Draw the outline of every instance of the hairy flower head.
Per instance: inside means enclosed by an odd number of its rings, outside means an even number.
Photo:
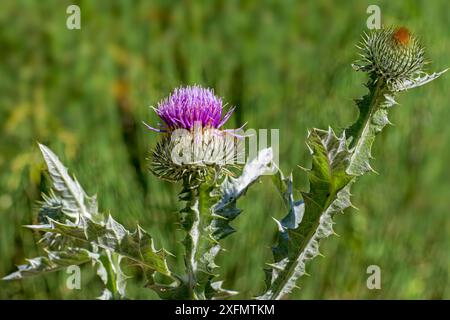
[[[389,28],[373,31],[365,35],[359,47],[362,51],[360,54],[362,58],[359,62],[353,65],[358,70],[365,71],[375,75],[378,78],[383,78],[388,85],[396,86],[412,79],[421,73],[425,63],[424,54],[424,50],[416,38],[404,27],[398,28]]]
[[[199,86],[189,86],[175,89],[170,96],[160,102],[155,110],[162,121],[161,129],[157,129],[147,126],[152,130],[164,133],[163,137],[152,152],[150,159],[150,170],[158,177],[165,180],[176,181],[186,178],[190,181],[202,181],[209,177],[217,178],[225,174],[232,174],[228,168],[236,165],[236,160],[241,153],[240,149],[242,145],[239,136],[235,134],[235,130],[221,130],[222,125],[231,117],[233,108],[224,114],[221,98],[215,96],[213,91]]]
[[[209,127],[205,128],[196,125],[193,130],[180,129],[176,130],[169,135],[165,135],[152,152],[151,156],[150,169],[156,176],[164,180],[175,182],[187,177],[191,181],[203,181],[209,176],[217,178],[223,175],[231,175],[230,167],[236,166],[237,160],[241,154],[242,140],[229,132]]]
[[[213,90],[196,86],[179,87],[173,91],[170,96],[160,102],[155,111],[162,121],[161,128],[157,129],[147,126],[152,130],[162,132],[170,132],[177,129],[192,129],[196,123],[200,123],[202,127],[220,128],[230,117],[234,109],[232,108],[223,115],[223,108],[222,99],[214,94]]]

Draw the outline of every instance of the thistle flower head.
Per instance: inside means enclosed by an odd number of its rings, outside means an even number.
[[[157,129],[147,126],[152,130],[162,132],[169,132],[181,128],[191,130],[196,123],[200,123],[202,127],[220,128],[230,117],[234,109],[231,109],[223,115],[223,107],[221,98],[214,95],[213,90],[196,86],[188,86],[175,89],[170,96],[160,102],[155,110],[157,114],[163,122],[161,129]]]
[[[191,181],[204,181],[209,177],[218,178],[224,175],[231,175],[230,167],[235,167],[239,156],[241,155],[241,140],[228,132],[209,127],[207,128],[196,127],[192,130],[179,129],[175,131],[170,135],[165,135],[152,152],[151,156],[150,171],[160,178],[164,180],[175,182],[187,177]]]
[[[203,181],[209,177],[218,177],[231,174],[228,168],[236,165],[236,160],[240,153],[239,148],[240,144],[239,137],[235,134],[235,130],[221,130],[222,125],[228,120],[232,113],[233,109],[231,109],[223,115],[223,109],[222,100],[214,94],[212,90],[196,86],[175,89],[169,97],[161,101],[155,111],[163,122],[161,129],[148,128],[152,130],[166,133],[151,154],[150,163],[150,170],[158,177],[165,180],[176,181],[186,178],[190,181]]]
[[[359,47],[362,51],[360,54],[362,59],[353,65],[355,69],[367,72],[385,80],[388,85],[395,87],[400,85],[406,81],[409,81],[421,73],[425,63],[424,54],[424,50],[416,38],[404,27],[398,28],[390,28],[372,31],[371,33],[365,35]]]

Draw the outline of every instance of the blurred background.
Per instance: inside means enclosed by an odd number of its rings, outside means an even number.
[[[0,1],[0,277],[12,272],[27,257],[38,256],[37,235],[19,226],[36,221],[36,202],[49,185],[37,144],[38,140],[52,148],[90,194],[97,193],[101,210],[111,214],[130,229],[138,222],[156,238],[156,243],[181,257],[182,251],[178,243],[182,235],[176,228],[178,204],[176,200],[180,186],[159,181],[147,171],[146,157],[158,138],[158,134],[146,130],[141,122],[158,123],[150,107],[179,85],[198,84],[212,88],[230,105],[238,106],[227,127],[236,128],[248,121],[247,128],[280,128],[280,165],[285,172],[293,170],[297,191],[308,189],[304,174],[296,165],[310,166],[309,154],[304,142],[308,128],[345,127],[356,118],[356,108],[351,100],[364,94],[365,75],[353,72],[350,63],[358,57],[355,46],[366,27],[367,7],[372,4],[380,5],[383,25],[405,25],[421,37],[435,72],[450,66],[450,5],[448,1],[177,1],[23,1]],[[353,188],[353,202],[359,209],[335,217],[337,236],[322,241],[321,251],[324,255],[308,265],[309,277],[301,278],[300,287],[290,299],[437,299],[450,298],[450,178],[449,73],[437,81],[399,96],[400,105],[391,110],[390,118],[394,125],[386,128],[375,144],[373,166],[378,173],[363,177]],[[219,262],[225,285],[242,293],[238,298],[254,296],[263,290],[263,264],[271,258],[270,248],[276,228],[272,217],[281,218],[286,213],[274,188],[267,178],[266,183],[255,185],[238,205],[245,211],[233,224],[238,231],[223,242],[227,251],[220,255]],[[60,272],[21,281],[0,282],[0,299],[66,299],[93,298],[101,294],[101,283],[88,265],[82,268],[82,290],[68,290],[65,285],[67,273]],[[68,30],[66,7],[75,3],[81,7],[81,30]],[[381,290],[367,290],[367,267],[374,264],[381,268]],[[141,299],[157,298],[150,290],[142,289],[142,281],[136,279],[128,287],[129,297]]]

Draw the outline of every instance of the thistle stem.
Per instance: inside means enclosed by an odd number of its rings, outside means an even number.
[[[360,142],[365,130],[369,127],[369,122],[375,111],[379,107],[381,103],[381,99],[384,99],[385,88],[386,86],[384,80],[380,79],[376,81],[371,78],[366,86],[369,88],[369,92],[361,101],[365,100],[369,102],[365,108],[360,108],[359,111],[360,113],[358,118],[354,124],[349,127],[346,131],[348,137],[351,141],[349,147],[351,148],[356,146]]]
[[[205,182],[192,186],[188,178],[183,181],[183,188],[180,194],[180,199],[186,202],[185,207],[180,210],[180,222],[183,229],[186,233],[183,243],[185,250],[184,260],[186,271],[186,285],[188,294],[187,299],[201,300],[206,299],[203,284],[204,265],[199,267],[200,259],[209,249],[211,242],[208,238],[207,234],[207,229],[212,219],[210,198],[208,195],[214,187]]]
[[[198,247],[200,215],[198,209],[198,203],[197,188],[191,187],[186,178],[183,183],[183,189],[180,195],[180,199],[186,201],[186,204],[184,208],[180,210],[180,222],[182,229],[187,233],[182,243],[183,243],[185,250],[184,260],[186,271],[186,286],[188,290],[188,299],[196,299],[194,293],[194,289],[196,282],[196,272],[197,268],[196,261],[196,252]]]

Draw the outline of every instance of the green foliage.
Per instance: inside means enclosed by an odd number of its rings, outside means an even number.
[[[371,150],[374,141],[377,134],[380,133],[385,126],[390,123],[388,117],[388,109],[394,105],[397,104],[393,97],[393,92],[389,91],[380,80],[377,85],[370,81],[368,85],[369,93],[361,99],[356,101],[360,115],[357,121],[346,131],[349,136],[350,144],[354,149],[352,156],[351,162],[348,168],[348,173],[355,175],[361,175],[373,170],[370,165],[370,159],[372,159]],[[422,85],[429,82],[421,82]],[[438,73],[442,74],[443,72]]]
[[[222,281],[212,281],[215,275],[213,270],[217,267],[214,260],[220,250],[219,241],[234,231],[228,224],[242,212],[236,206],[236,202],[259,177],[270,172],[272,161],[272,149],[264,149],[244,167],[241,175],[237,178],[228,177],[221,185],[207,181],[193,186],[189,178],[185,179],[179,200],[186,202],[186,206],[180,212],[180,224],[186,235],[184,240],[186,276],[175,276],[169,271],[166,260],[167,252],[163,250],[155,250],[152,237],[139,226],[134,232],[130,232],[110,215],[106,219],[98,211],[96,197],[88,197],[77,180],[69,176],[67,170],[52,151],[43,145],[39,145],[47,165],[54,186],[49,196],[45,196],[39,212],[39,220],[44,223],[25,227],[45,233],[40,241],[47,256],[27,260],[27,264],[18,266],[18,270],[2,279],[13,280],[59,270],[72,265],[78,265],[90,262],[97,267],[97,273],[106,286],[100,299],[126,298],[126,282],[129,277],[122,272],[121,263],[122,258],[129,259],[133,265],[141,268],[148,281],[147,286],[155,290],[162,299],[201,299],[224,298],[238,293],[222,288]],[[159,284],[154,277],[155,272],[173,279],[170,285]],[[49,251],[56,246],[63,251]],[[93,248],[88,251],[83,246]]]
[[[351,154],[348,149],[345,134],[338,138],[331,128],[327,131],[313,129],[309,134],[307,142],[312,154],[312,167],[308,174],[308,178],[310,182],[310,191],[302,194],[305,203],[294,202],[292,191],[292,178],[284,178],[280,172],[277,176],[277,185],[283,197],[285,204],[288,208],[288,215],[279,224],[278,246],[273,248],[275,261],[266,272],[267,276],[267,291],[258,299],[279,299],[290,293],[295,286],[298,278],[305,274],[306,262],[319,254],[319,241],[333,233],[332,224],[332,218],[335,213],[340,212],[350,206],[349,192],[347,186],[353,177],[345,172],[350,162]]]
[[[162,298],[181,298],[198,299],[225,298],[237,294],[237,292],[221,288],[222,281],[214,281],[217,266],[215,259],[221,250],[220,241],[236,231],[228,224],[238,217],[241,211],[236,205],[237,200],[246,193],[249,187],[263,175],[272,172],[272,149],[264,149],[259,152],[257,156],[245,165],[239,177],[226,176],[225,180],[219,185],[214,181],[207,181],[199,185],[192,186],[191,181],[186,178],[179,196],[180,200],[186,203],[185,207],[180,210],[180,226],[186,233],[183,243],[185,250],[184,260],[186,268],[186,273],[181,284],[170,287],[159,287],[159,293]]]
[[[105,219],[103,214],[99,213],[95,197],[88,197],[76,179],[70,177],[67,170],[52,151],[43,145],[39,145],[47,165],[49,174],[53,183],[53,188],[49,197],[44,197],[45,201],[40,210],[40,220],[46,220],[46,224],[30,225],[26,227],[45,233],[41,243],[47,256],[29,259],[27,264],[18,266],[18,270],[10,275],[5,277],[4,280],[19,279],[61,269],[71,265],[78,265],[90,262],[97,267],[97,272],[106,287],[100,298],[125,298],[125,282],[127,277],[121,269],[121,258],[127,258],[135,265],[141,267],[150,282],[154,283],[154,273],[158,272],[163,275],[172,277],[166,262],[166,252],[162,250],[155,250],[151,236],[138,226],[135,232],[129,232],[110,215]],[[55,220],[54,203],[58,203],[57,210],[65,216],[57,215],[60,219]],[[49,251],[55,244],[59,247],[59,251]]]
[[[18,271],[4,277],[3,280],[16,280],[31,276],[40,275],[47,272],[57,271],[72,265],[78,265],[86,263],[99,258],[99,255],[82,248],[69,248],[64,251],[46,251],[46,256],[37,257],[31,259],[27,259],[27,263],[18,266]]]
[[[175,86],[197,83],[212,87],[239,109],[231,127],[238,127],[247,121],[249,127],[280,128],[282,169],[286,172],[300,163],[309,163],[310,157],[302,142],[309,127],[341,127],[355,116],[355,109],[344,106],[348,98],[360,95],[361,75],[349,72],[349,63],[354,57],[353,43],[365,26],[369,1],[347,1],[338,4],[325,0],[310,2],[192,2],[187,6],[165,1],[138,2],[122,1],[82,2],[82,32],[65,29],[64,12],[69,3],[9,1],[0,3],[1,46],[0,83],[0,275],[13,272],[13,263],[22,264],[24,257],[41,255],[36,245],[36,235],[17,227],[36,219],[35,203],[47,186],[41,175],[41,160],[35,147],[36,140],[49,144],[74,171],[86,190],[94,190],[101,195],[100,207],[114,209],[113,216],[126,226],[133,226],[137,221],[157,239],[157,247],[163,246],[179,258],[183,253],[173,232],[177,218],[176,189],[146,173],[146,158],[149,147],[157,140],[140,125],[141,121],[155,123],[156,119],[145,106],[154,104]],[[321,251],[327,259],[316,259],[309,264],[314,276],[302,278],[302,289],[288,295],[291,299],[387,298],[440,299],[450,297],[448,282],[449,221],[447,212],[450,175],[446,167],[450,159],[448,149],[450,137],[448,98],[444,91],[450,84],[450,77],[444,77],[426,88],[415,90],[402,98],[403,108],[389,110],[393,124],[372,148],[376,157],[371,164],[382,176],[368,175],[351,189],[360,212],[335,217],[338,238],[321,243]],[[239,207],[245,211],[235,222],[241,231],[221,243],[227,252],[217,258],[226,287],[239,289],[239,298],[254,296],[261,290],[263,272],[254,271],[267,260],[274,230],[270,215],[281,220],[283,211],[271,184],[257,184],[249,192],[249,201],[241,201]],[[450,28],[448,1],[379,1],[385,24],[406,25],[421,35],[435,66],[447,66],[450,43],[445,31]],[[18,281],[0,282],[0,299],[33,299],[90,298],[98,294],[100,284],[87,267],[82,274],[83,290],[66,291],[64,272]],[[383,290],[366,290],[364,269],[373,262],[383,269]],[[133,298],[158,298],[149,290],[141,290],[130,281],[126,292]],[[300,198],[298,189],[307,190],[307,181],[300,170],[295,170],[292,194]]]
[[[213,214],[214,218],[209,229],[212,231],[212,237],[217,241],[224,238],[235,231],[233,227],[230,226],[230,222],[234,220],[242,211],[236,206],[237,200],[245,194],[251,185],[252,186],[262,175],[271,174],[276,169],[273,165],[273,155],[272,150],[270,148],[261,150],[255,158],[246,163],[240,176],[236,178],[229,176],[227,176],[221,185],[219,192],[220,196],[219,200],[215,205],[213,209]]]
[[[285,179],[280,172],[276,184],[289,210],[288,215],[279,224],[278,246],[273,248],[274,262],[266,272],[267,291],[258,299],[280,299],[286,296],[295,288],[298,278],[306,273],[306,262],[319,254],[319,242],[333,233],[333,215],[351,206],[350,197],[350,187],[356,178],[372,170],[370,163],[372,146],[376,136],[388,123],[388,109],[396,104],[393,96],[396,92],[423,85],[438,77],[446,71],[423,76],[423,49],[412,39],[411,48],[399,46],[395,42],[393,29],[376,30],[364,39],[363,51],[364,65],[358,66],[354,70],[367,72],[369,76],[368,88],[369,93],[362,98],[356,101],[359,111],[359,116],[355,123],[343,132],[342,136],[338,138],[330,127],[327,132],[314,128],[309,134],[307,142],[312,155],[312,167],[308,174],[310,192],[302,193],[304,205],[294,201],[292,193],[292,178]]]
[[[152,237],[139,227],[131,233],[109,215],[106,219],[98,210],[96,197],[89,197],[75,178],[71,178],[66,169],[52,151],[43,145],[39,145],[53,183],[53,189],[49,196],[45,196],[39,214],[40,224],[26,227],[45,233],[42,243],[47,256],[31,259],[3,280],[11,280],[58,270],[73,264],[79,265],[91,261],[105,286],[101,299],[125,298],[127,277],[121,269],[121,258],[127,258],[141,268],[148,279],[147,285],[152,288],[164,299],[201,299],[224,298],[237,293],[222,289],[222,282],[212,282],[216,265],[215,258],[220,250],[219,241],[235,230],[228,224],[242,212],[236,206],[236,201],[260,176],[277,170],[272,163],[272,149],[265,149],[243,169],[242,175],[238,178],[225,177],[225,181],[219,187],[216,174],[207,175],[201,180],[191,179],[191,175],[183,175],[183,188],[178,199],[187,203],[180,211],[180,224],[186,235],[183,241],[185,251],[184,260],[186,272],[185,276],[175,276],[168,270],[165,250],[155,250]],[[389,29],[376,32],[365,40],[365,65],[357,66],[356,70],[368,72],[370,78],[367,86],[369,93],[357,102],[359,113],[358,120],[338,137],[330,127],[327,131],[314,129],[309,132],[307,141],[312,157],[312,167],[308,172],[309,192],[302,192],[303,202],[295,202],[292,192],[292,177],[285,179],[280,170],[276,176],[276,184],[288,209],[288,214],[278,225],[279,233],[277,246],[273,248],[274,261],[266,271],[267,291],[258,299],[280,299],[291,293],[300,277],[306,273],[306,262],[319,255],[319,241],[334,233],[332,216],[350,207],[350,185],[356,178],[371,170],[370,164],[371,150],[375,137],[389,122],[387,116],[388,108],[396,104],[393,96],[395,92],[422,85],[440,76],[443,72],[415,79],[416,74],[423,74],[423,48],[406,49],[394,41],[394,32]],[[170,285],[158,284],[153,276],[157,272],[174,280]],[[79,244],[84,242],[91,248],[92,253]],[[49,251],[55,245],[63,251]],[[384,56],[387,52],[384,46],[388,46],[388,59]]]

